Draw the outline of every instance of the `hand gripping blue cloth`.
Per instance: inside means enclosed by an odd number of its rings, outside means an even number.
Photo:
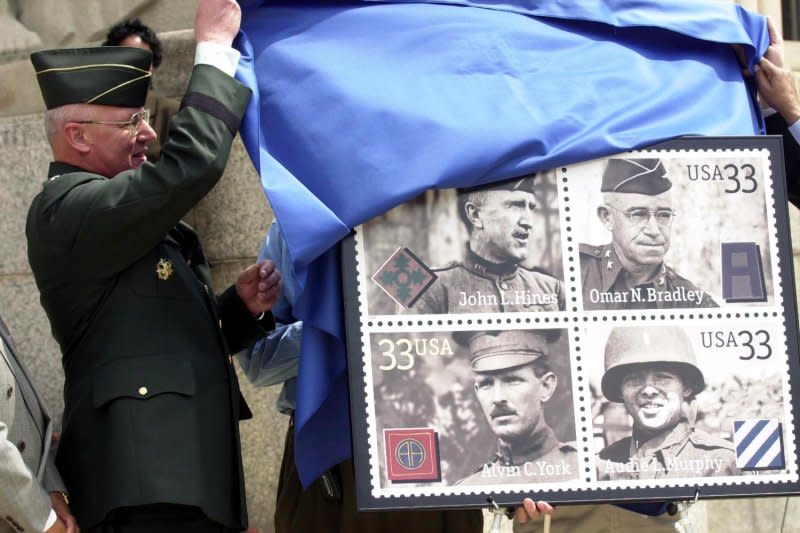
[[[752,135],[762,130],[753,91],[744,80],[731,44],[739,44],[751,70],[770,44],[765,19],[736,5],[706,0],[580,0],[545,2],[531,0],[410,2],[358,1],[279,2],[242,0],[243,28],[236,44],[243,56],[236,76],[255,91],[240,132],[288,243],[298,284],[297,318],[304,321],[297,393],[295,449],[299,476],[306,487],[328,468],[351,456],[351,447],[338,241],[354,227],[429,189],[481,184],[633,149],[680,135]]]

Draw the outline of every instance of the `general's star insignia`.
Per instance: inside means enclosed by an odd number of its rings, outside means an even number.
[[[611,250],[606,250],[605,255],[603,255],[607,258],[610,257],[611,254]]]
[[[610,270],[612,270],[614,265],[613,261],[609,261],[607,265],[607,269]]]
[[[664,277],[662,276],[658,278],[658,283],[659,285],[663,285],[665,281]]]
[[[167,259],[161,258],[158,262],[156,266],[156,272],[159,279],[164,280],[168,280],[172,275],[174,271],[171,261]]]

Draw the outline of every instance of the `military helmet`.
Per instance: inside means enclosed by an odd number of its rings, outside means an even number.
[[[697,365],[695,353],[689,338],[682,328],[674,326],[653,326],[651,327],[617,327],[612,330],[606,343],[605,352],[605,371],[601,383],[602,392],[607,399],[614,402],[622,402],[621,387],[622,380],[628,371],[637,367],[646,368],[656,365],[663,366],[673,369],[683,378],[684,385],[692,389],[693,395],[702,391],[705,387],[704,377]]]

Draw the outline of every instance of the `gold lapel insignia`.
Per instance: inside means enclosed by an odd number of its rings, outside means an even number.
[[[158,262],[156,266],[156,272],[159,279],[164,280],[168,280],[172,275],[174,271],[171,261],[167,259],[161,258]]]

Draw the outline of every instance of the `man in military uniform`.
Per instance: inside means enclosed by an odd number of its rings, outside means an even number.
[[[238,421],[251,415],[241,395],[230,357],[275,327],[269,310],[280,292],[279,275],[270,261],[255,264],[242,271],[233,285],[216,297],[212,288],[211,267],[194,230],[179,220],[218,183],[251,92],[232,77],[240,55],[230,47],[239,28],[240,8],[234,0],[199,0],[195,23],[196,61],[180,111],[172,119],[169,139],[157,164],[148,163],[144,149],[155,136],[143,107],[149,87],[151,52],[139,48],[105,47],[41,51],[31,56],[47,109],[45,120],[53,156],[47,180],[33,201],[27,218],[28,256],[55,339],[60,343],[65,371],[65,410],[57,464],[70,492],[73,511],[84,531],[219,532],[245,530],[247,521]]]
[[[602,392],[609,401],[623,403],[633,422],[632,435],[609,445],[598,454],[598,478],[605,480],[703,477],[735,475],[739,473],[733,444],[694,427],[690,407],[696,395],[705,388],[704,376],[697,365],[694,350],[687,335],[682,328],[674,326],[653,326],[649,327],[615,327],[608,338],[605,350],[605,371],[601,383]]]
[[[68,507],[64,484],[55,466],[50,446],[52,438],[52,421],[46,408],[20,362],[17,349],[4,322],[0,317],[0,533],[16,533],[20,531],[36,533],[76,533],[77,525]]]
[[[576,479],[579,475],[577,453],[574,443],[561,443],[543,417],[542,407],[554,394],[557,384],[557,377],[550,368],[547,361],[549,349],[559,336],[561,330],[507,330],[482,332],[458,332],[453,335],[456,342],[469,347],[477,397],[490,426],[497,437],[497,451],[494,457],[471,475],[461,480],[459,484],[503,485],[509,483],[541,483]]]
[[[672,208],[671,183],[660,159],[627,159],[615,158],[609,160],[603,175],[601,189],[604,202],[596,211],[603,226],[612,234],[612,243],[600,246],[580,244],[580,262],[584,310],[608,309],[647,309],[713,307],[718,306],[707,293],[679,275],[664,263],[664,258],[670,247],[671,226],[675,213]]]
[[[464,313],[530,311],[556,311],[565,309],[564,285],[551,275],[537,269],[531,269],[521,265],[529,255],[529,242],[533,228],[532,215],[536,205],[533,190],[533,176],[459,191],[458,200],[459,214],[469,230],[469,239],[464,260],[441,269],[434,269],[438,278],[414,307],[416,313]]]

